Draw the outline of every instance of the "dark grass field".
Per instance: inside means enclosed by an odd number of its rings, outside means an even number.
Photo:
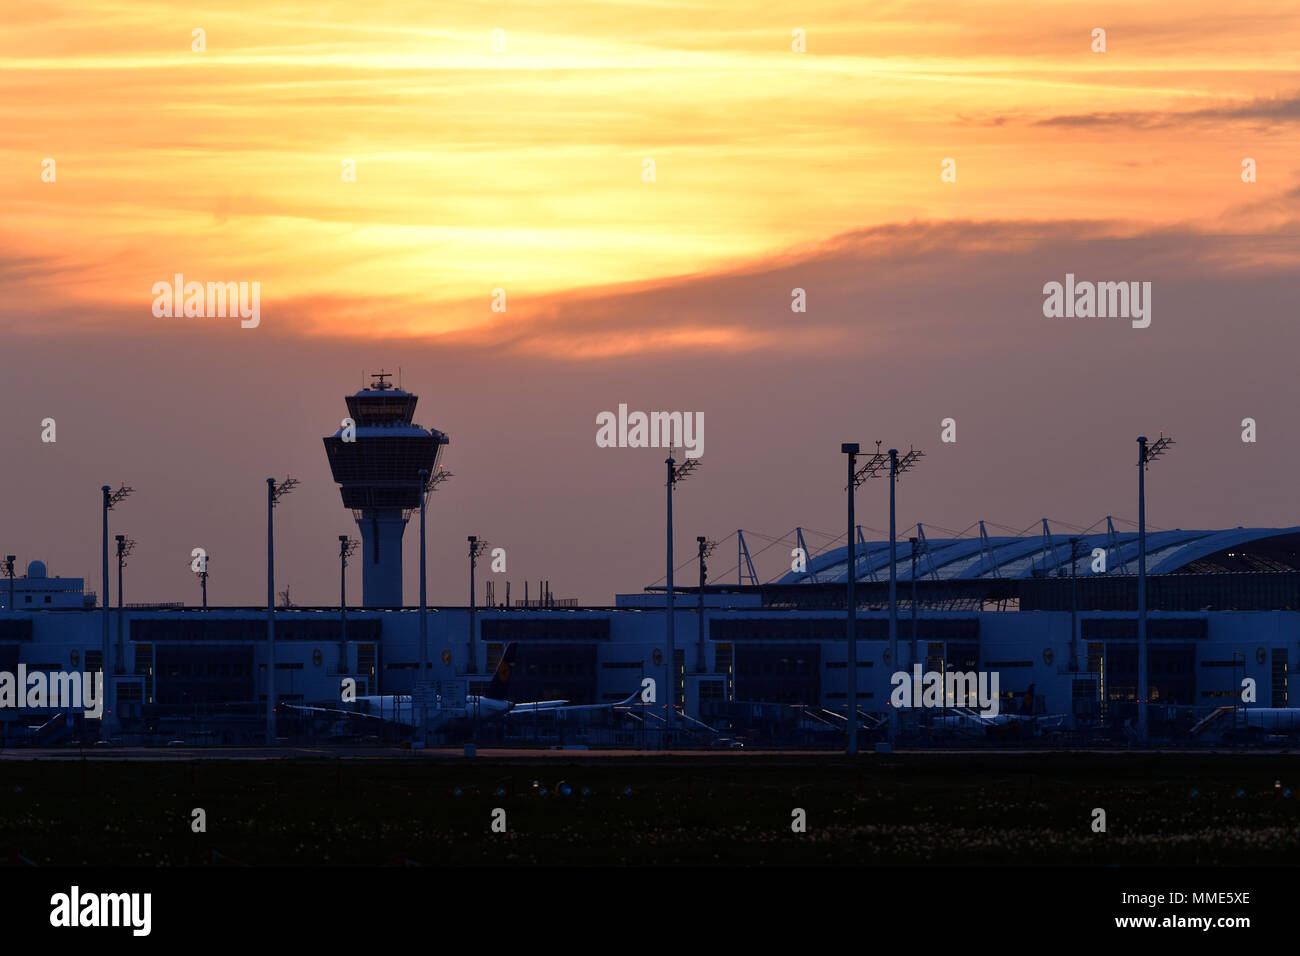
[[[852,763],[839,756],[585,757],[566,754],[547,757],[241,760],[33,760],[0,762],[0,862],[24,865],[640,864],[1287,864],[1300,858],[1300,756],[1247,754],[989,754],[865,756]],[[807,811],[807,833],[791,832],[793,809]],[[492,810],[505,809],[507,833],[491,832]],[[205,809],[207,833],[191,830],[192,809]],[[1105,809],[1107,832],[1092,831],[1093,808]]]

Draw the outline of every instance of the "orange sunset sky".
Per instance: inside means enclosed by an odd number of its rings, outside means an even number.
[[[193,598],[183,557],[201,541],[226,557],[218,604],[257,601],[257,491],[267,474],[307,476],[288,522],[286,573],[305,602],[332,599],[328,539],[349,529],[319,447],[365,370],[399,366],[422,401],[417,421],[453,434],[446,461],[458,479],[437,493],[445,534],[434,546],[434,599],[461,602],[464,533],[516,543],[519,581],[548,577],[558,595],[604,601],[662,575],[657,455],[594,448],[594,415],[618,406],[701,409],[709,422],[705,468],[682,507],[683,562],[696,535],[841,525],[840,440],[927,446],[901,523],[929,520],[959,530],[982,517],[1023,528],[1046,514],[1087,526],[1103,514],[1130,515],[1132,436],[1169,426],[1189,445],[1152,520],[1170,527],[1300,523],[1280,475],[1300,464],[1281,412],[1294,417],[1297,267],[1300,256],[1300,8],[1289,2],[782,3],[598,2],[474,3],[356,2],[10,4],[0,15],[0,446],[5,453],[0,547],[51,559],[53,573],[98,575],[93,523],[98,485],[128,479],[142,491],[132,504],[141,600]],[[1067,273],[1156,283],[1153,326],[1055,324],[1041,316],[1042,285]],[[246,330],[230,319],[155,319],[151,286],[178,273],[190,280],[261,283],[261,327]],[[1243,461],[1239,419],[1260,417],[1262,439]],[[1013,481],[1008,448],[1028,434],[1048,443],[1046,454],[1017,452]],[[958,415],[959,443],[939,447],[938,421]],[[41,447],[37,421],[59,418],[58,446]],[[807,289],[808,313],[790,313],[792,288]],[[1094,27],[1106,30],[1106,52],[1092,52]],[[1242,182],[1245,157],[1255,159],[1257,182]]]

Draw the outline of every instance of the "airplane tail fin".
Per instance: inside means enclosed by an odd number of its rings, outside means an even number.
[[[625,699],[618,702],[612,705],[618,707],[632,705],[638,702],[641,697],[641,691],[639,688]]]
[[[484,696],[490,699],[504,701],[509,700],[509,687],[515,662],[517,650],[517,644],[512,642],[507,644]]]

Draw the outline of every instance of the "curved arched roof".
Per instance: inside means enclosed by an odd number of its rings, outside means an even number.
[[[1136,531],[1077,535],[1063,534],[1006,537],[928,538],[917,554],[916,579],[1018,579],[1070,573],[1070,537],[1078,537],[1077,574],[1091,574],[1095,549],[1105,552],[1107,574],[1137,574],[1138,536]],[[1287,528],[1239,528],[1228,530],[1189,530],[1149,531],[1146,536],[1148,574],[1192,570],[1252,570],[1300,570],[1300,526]],[[846,582],[847,547],[839,547],[810,559],[807,572],[791,572],[780,578],[779,584]],[[857,580],[887,580],[889,571],[889,541],[858,543],[856,556]],[[897,580],[911,579],[911,546],[906,536],[897,541]],[[1190,568],[1198,562],[1207,566]]]

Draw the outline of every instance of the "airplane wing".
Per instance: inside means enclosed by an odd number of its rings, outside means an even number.
[[[282,702],[277,706],[282,709],[311,713],[320,714],[343,718],[363,718],[377,720],[384,722],[393,722],[390,718],[380,713],[372,713],[334,708],[294,704]]]
[[[622,701],[601,704],[571,705],[562,700],[552,701],[525,702],[514,705],[503,715],[507,718],[518,716],[542,714],[565,714],[611,710],[617,707],[633,705],[639,695],[640,691],[635,691]]]

